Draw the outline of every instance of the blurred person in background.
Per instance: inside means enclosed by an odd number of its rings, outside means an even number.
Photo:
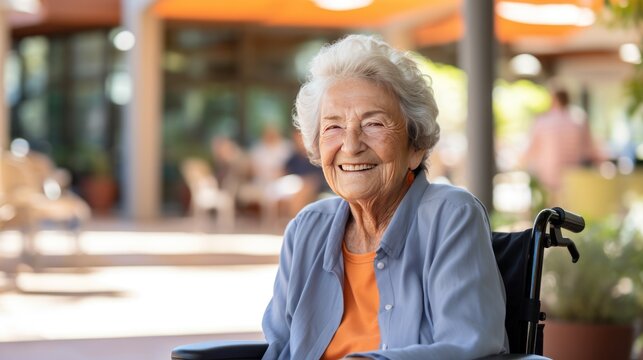
[[[278,128],[272,125],[268,124],[263,129],[260,141],[253,146],[250,151],[250,156],[252,165],[253,179],[259,185],[264,185],[274,181],[285,174],[285,163],[291,155],[293,151],[292,146],[289,141],[283,138]]]
[[[547,193],[551,205],[559,200],[564,171],[575,167],[586,166],[597,164],[606,158],[601,148],[592,137],[587,119],[586,113],[580,108],[570,104],[569,95],[565,89],[558,88],[551,91],[552,101],[551,107],[547,112],[536,118],[532,128],[528,147],[522,158],[521,162],[538,181]]]
[[[276,224],[280,216],[280,204],[299,190],[292,188],[299,187],[299,179],[285,176],[285,164],[293,151],[291,143],[283,137],[278,126],[268,122],[263,128],[260,140],[251,148],[249,153],[252,170],[252,183],[242,188],[239,194],[242,202],[258,204],[262,223],[265,226],[272,226]]]
[[[453,186],[428,183],[426,160],[439,138],[438,111],[432,90],[414,62],[403,53],[376,38],[363,35],[352,35],[332,45],[325,46],[313,60],[308,80],[301,88],[296,100],[295,123],[300,130],[311,162],[320,165],[331,189],[339,196],[318,201],[304,208],[289,224],[286,230],[272,299],[264,313],[263,328],[269,346],[263,359],[337,359],[346,357],[380,359],[471,359],[505,352],[508,347],[505,329],[505,294],[492,249],[489,220],[483,205],[467,191]]]
[[[224,136],[215,136],[211,142],[211,147],[213,158],[215,175],[219,181],[221,188],[235,198],[237,197],[241,186],[251,180],[252,169],[250,159],[244,151],[234,140]]]

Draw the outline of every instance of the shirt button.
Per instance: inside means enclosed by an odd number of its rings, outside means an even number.
[[[390,304],[386,304],[384,307],[386,311],[390,311],[393,307],[394,306]]]
[[[377,269],[381,270],[384,269],[385,265],[384,262],[378,262],[376,265]]]
[[[382,350],[387,350],[388,348],[387,344],[383,343],[385,344],[382,344]]]

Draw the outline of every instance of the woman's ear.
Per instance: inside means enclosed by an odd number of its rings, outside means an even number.
[[[425,152],[425,150],[421,149],[416,149],[412,146],[409,156],[408,168],[413,171],[420,165],[424,156]]]

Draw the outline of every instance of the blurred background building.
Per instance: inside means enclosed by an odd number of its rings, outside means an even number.
[[[333,2],[256,0],[237,5],[216,1],[23,0],[5,2],[6,56],[6,116],[4,149],[12,139],[21,138],[71,172],[73,189],[100,210],[141,219],[183,214],[188,210],[189,193],[179,170],[181,161],[190,156],[212,160],[210,141],[215,137],[228,137],[247,150],[258,141],[264,126],[273,126],[286,138],[292,131],[290,112],[297,88],[305,76],[307,61],[324,44],[353,31],[378,33],[396,46],[415,51],[436,65],[426,70],[435,80],[444,136],[438,155],[452,181],[459,182],[458,168],[466,156],[466,75],[457,73],[463,66],[460,41],[465,29],[461,1],[404,1],[394,4],[383,1],[366,2],[353,10],[332,10]],[[497,166],[500,171],[512,170],[517,147],[524,143],[535,114],[545,110],[550,100],[541,90],[553,81],[570,90],[572,102],[586,111],[594,136],[601,140],[610,159],[625,161],[630,169],[641,155],[641,111],[629,113],[625,82],[634,77],[635,63],[640,63],[639,30],[606,18],[603,1],[497,1],[495,25],[498,43],[493,52],[497,77],[494,93]],[[103,188],[93,191],[99,177]],[[103,194],[104,199],[93,199],[95,193]]]

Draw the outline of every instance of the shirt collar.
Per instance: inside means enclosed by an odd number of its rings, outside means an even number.
[[[425,173],[420,173],[415,179],[411,186],[398,206],[389,224],[382,237],[380,244],[380,248],[390,256],[395,258],[399,257],[405,243],[411,225],[417,215],[417,210],[419,206],[422,196],[429,184],[427,179]]]
[[[338,210],[335,213],[328,235],[325,250],[323,267],[325,271],[330,271],[336,266],[337,261],[341,259],[341,255],[342,243],[347,222],[350,212],[349,204],[344,200],[339,202]]]
[[[398,258],[404,246],[410,226],[416,215],[422,196],[429,184],[425,174],[421,173],[416,178],[400,203],[383,235],[380,245],[380,249],[392,257]],[[347,202],[343,200],[339,202],[340,203],[333,219],[327,239],[324,256],[324,263],[323,268],[327,271],[331,271],[336,265],[341,258],[341,248],[347,221],[350,214],[350,208]]]

